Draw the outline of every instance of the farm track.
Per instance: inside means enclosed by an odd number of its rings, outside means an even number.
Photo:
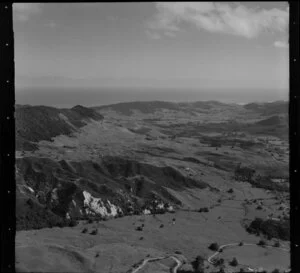
[[[211,260],[218,255],[224,249],[229,247],[233,247],[240,246],[240,243],[231,243],[229,244],[221,245],[217,251],[212,255],[207,258],[207,260],[210,264],[214,265],[216,263]],[[276,247],[272,246],[267,246],[267,245],[263,247],[274,248],[279,249],[283,251],[289,252],[291,250],[289,250],[285,248]],[[247,243],[243,243],[242,247],[243,246],[257,246],[257,244]],[[252,268],[248,265],[245,265],[243,266],[247,266],[249,271],[254,271],[257,270]]]

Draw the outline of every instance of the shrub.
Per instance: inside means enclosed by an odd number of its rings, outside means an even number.
[[[230,264],[229,262],[230,265],[235,267],[236,266],[238,265],[238,262],[236,258],[233,258],[231,262],[230,260]]]
[[[78,223],[76,220],[72,219],[71,219],[68,224],[69,227],[73,227],[77,225]]]
[[[98,229],[93,230],[90,234],[93,235],[97,235],[98,233]]]
[[[138,231],[142,231],[144,229],[140,226],[135,229]]]
[[[89,218],[87,222],[88,224],[92,224],[94,222],[93,219]]]
[[[271,272],[274,273],[280,273],[279,269],[275,269]]]
[[[267,243],[263,240],[260,240],[257,245],[261,246],[265,246],[266,244]]]
[[[219,249],[219,245],[216,243],[212,243],[208,248],[213,251],[217,251]]]
[[[31,198],[29,198],[26,202],[31,208],[33,206],[33,202]]]
[[[240,241],[239,246],[243,246],[243,244],[245,243],[241,242]]]
[[[84,228],[81,233],[87,233],[88,231],[88,229],[86,228]]]
[[[231,193],[233,193],[234,192],[232,188],[231,188],[226,192]]]
[[[162,224],[161,223],[160,228],[163,228],[165,226]]]
[[[274,247],[280,247],[280,244],[277,240],[274,244]]]
[[[224,264],[224,259],[222,258],[218,259],[217,258],[214,264],[216,266],[220,266]]]

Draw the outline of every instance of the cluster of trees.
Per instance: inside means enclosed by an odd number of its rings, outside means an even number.
[[[22,203],[22,208],[20,208],[20,212],[16,216],[16,229],[18,230],[39,229],[49,227],[47,228],[58,227],[73,227],[77,225],[77,221],[74,219],[66,219],[55,214],[51,210],[44,206],[43,206],[29,198],[25,203]]]
[[[202,207],[204,208],[201,208],[197,211],[200,212],[209,212],[209,209],[206,207]]]
[[[262,176],[258,174],[255,173],[257,172],[253,169],[248,167],[241,167],[239,164],[235,170],[234,175],[234,179],[239,181],[243,181],[251,183],[254,187],[261,188],[274,191],[274,190],[279,191],[289,191],[288,183],[276,183],[272,181],[272,177],[270,176]]]
[[[289,191],[288,183],[277,183],[273,182],[271,177],[269,176],[263,176],[257,175],[251,182],[252,185],[258,188],[261,188],[269,190],[281,191],[285,191],[285,192]]]
[[[248,167],[242,167],[239,165],[235,170],[234,178],[237,180],[242,181],[251,182],[253,179],[255,172],[255,170]]]
[[[258,235],[262,234],[266,236],[269,239],[275,238],[283,240],[290,240],[290,224],[289,220],[282,220],[278,221],[270,219],[264,220],[260,218],[255,218],[250,224],[247,228],[246,230],[250,233]]]

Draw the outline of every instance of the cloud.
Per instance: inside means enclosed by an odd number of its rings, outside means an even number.
[[[160,36],[158,33],[147,30],[146,29],[146,33],[149,38],[153,40],[157,40],[161,38],[161,34]]]
[[[275,41],[274,44],[275,47],[280,48],[288,48],[289,46],[287,42],[285,41]]]
[[[51,21],[45,25],[53,29],[57,27],[57,23],[53,22],[55,21]]]
[[[283,10],[275,8],[271,9],[250,8],[238,2],[234,2],[230,4],[218,2],[159,2],[155,4],[157,11],[152,21],[148,22],[148,28],[164,34],[167,32],[175,34],[181,29],[180,27],[183,22],[188,23],[196,27],[200,30],[205,30],[209,32],[219,33],[223,33],[245,37],[250,39],[256,37],[266,31],[273,32],[287,32],[289,17],[288,9]]]
[[[37,14],[41,12],[42,8],[41,9],[42,4],[38,3],[14,3],[13,6],[13,18],[18,21],[27,21],[32,15]]]

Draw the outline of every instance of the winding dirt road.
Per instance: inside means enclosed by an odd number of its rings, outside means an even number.
[[[182,265],[182,263],[177,257],[173,256],[163,256],[165,257],[148,258],[143,260],[141,264],[136,268],[129,271],[126,273],[136,273],[144,267],[148,262],[152,262],[156,261],[170,258],[174,260],[176,263],[176,265],[172,268],[171,269],[171,273],[177,273],[177,271]]]

